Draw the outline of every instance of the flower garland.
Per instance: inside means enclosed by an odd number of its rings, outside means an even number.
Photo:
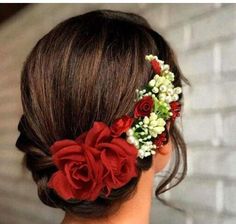
[[[133,117],[125,115],[115,120],[111,126],[107,126],[104,122],[94,122],[93,126],[87,132],[83,133],[74,140],[64,139],[56,141],[50,148],[53,161],[58,170],[49,178],[48,187],[54,190],[61,197],[65,200],[75,199],[92,201],[102,194],[107,198],[113,189],[117,189],[127,184],[130,180],[138,175],[137,168],[137,157],[142,159],[155,154],[156,150],[161,148],[167,142],[166,129],[167,121],[173,121],[180,115],[181,105],[178,101],[182,91],[180,87],[174,87],[173,82],[175,77],[173,73],[169,70],[169,66],[155,56],[149,54],[146,59],[151,65],[155,75],[142,90],[136,90],[137,96]]]
[[[169,70],[169,65],[164,63],[163,61],[159,60],[157,56],[148,55],[144,58],[151,63],[153,70],[156,74],[142,90],[136,90],[137,94],[137,102],[135,106],[134,112],[134,116],[136,120],[130,129],[126,132],[127,136],[127,140],[130,144],[134,144],[138,150],[138,156],[142,159],[156,153],[156,149],[161,147],[167,139],[163,137],[166,129],[166,125],[167,121],[171,119],[173,121],[180,115],[181,105],[178,101],[179,100],[179,96],[182,92],[181,87],[174,87],[173,82],[175,77],[173,73]]]

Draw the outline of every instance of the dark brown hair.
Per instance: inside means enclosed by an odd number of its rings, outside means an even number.
[[[59,24],[48,33],[40,39],[27,58],[22,70],[21,89],[23,112],[18,128],[21,133],[15,145],[26,154],[24,158],[26,166],[32,173],[33,178],[37,185],[40,199],[46,204],[53,207],[58,207],[82,217],[100,217],[108,215],[135,191],[139,178],[135,178],[122,188],[112,191],[111,195],[107,198],[100,197],[94,201],[68,202],[57,196],[52,190],[47,187],[47,182],[56,169],[52,161],[49,150],[54,141],[65,138],[74,139],[83,132],[91,128],[94,121],[102,121],[109,125],[117,118],[132,112],[135,98],[135,89],[140,88],[148,82],[153,75],[150,65],[145,60],[145,55],[150,54],[158,55],[158,57],[168,63],[176,78],[174,85],[181,86],[181,80],[185,80],[178,67],[173,51],[161,35],[153,30],[144,18],[135,14],[106,10],[98,10],[67,19]],[[157,197],[168,189],[179,183],[185,176],[187,167],[186,158],[186,147],[183,139],[176,126],[170,126],[169,136],[174,144],[172,168],[163,178],[156,190]],[[138,161],[139,174],[152,166],[152,158],[147,158]]]

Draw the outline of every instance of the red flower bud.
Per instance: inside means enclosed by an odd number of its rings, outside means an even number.
[[[133,118],[129,117],[131,116],[126,115],[120,118],[115,120],[113,124],[112,124],[110,128],[112,133],[113,138],[114,137],[118,137],[123,133],[127,131],[131,126],[133,122]]]
[[[151,62],[152,67],[155,73],[159,74],[159,76],[161,72],[161,68],[159,62],[155,59],[154,58]]]
[[[158,137],[154,140],[154,144],[155,144],[158,150],[161,154],[165,154],[163,150],[161,150],[162,146],[166,143],[167,139],[166,134],[164,131],[162,134],[158,135]]]
[[[180,116],[181,106],[180,102],[176,101],[172,102],[170,104],[172,114],[173,114],[171,118],[173,122],[174,120],[175,122],[176,117],[179,117]]]

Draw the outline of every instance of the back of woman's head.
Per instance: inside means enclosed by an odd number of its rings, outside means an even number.
[[[151,157],[139,159],[137,164],[139,175],[131,180],[124,186],[118,189],[114,189],[108,197],[99,196],[95,201],[67,201],[58,196],[47,184],[51,176],[57,169],[52,160],[49,148],[56,140],[65,139],[74,139],[82,133],[90,129],[95,121],[102,121],[109,125],[122,115],[131,113],[133,109],[136,89],[141,87],[147,83],[153,75],[153,71],[145,61],[145,55],[150,54],[156,55],[168,64],[175,75],[175,85],[181,86],[182,76],[176,62],[172,51],[166,41],[156,32],[152,30],[146,20],[136,14],[105,10],[91,12],[65,20],[40,39],[29,55],[22,70],[21,87],[23,110],[23,114],[19,123],[20,135],[15,146],[25,153],[25,162],[27,167],[32,173],[33,178],[37,185],[40,199],[46,204],[53,207],[58,207],[76,214],[82,217],[99,217],[108,215],[118,207],[122,201],[127,200],[135,191],[141,172],[150,168],[152,164]],[[172,125],[168,133],[174,144],[172,167],[169,173],[164,177],[156,191],[157,196],[167,190],[168,183],[170,188],[182,180],[186,172],[186,151],[184,142],[176,127]],[[176,181],[175,176],[180,173]]]

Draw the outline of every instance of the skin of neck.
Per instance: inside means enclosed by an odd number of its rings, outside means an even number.
[[[121,205],[120,209],[114,214],[107,218],[99,219],[93,220],[95,219],[83,219],[70,214],[66,213],[62,224],[133,224],[131,223],[140,224],[149,224],[153,188],[153,184],[155,172],[154,165],[149,170],[142,172],[138,185],[137,184],[137,189],[133,197],[132,197]]]

